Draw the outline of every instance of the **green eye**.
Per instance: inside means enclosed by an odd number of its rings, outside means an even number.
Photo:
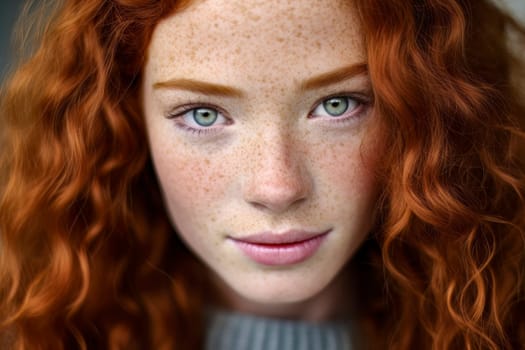
[[[323,106],[326,112],[331,116],[340,116],[346,112],[348,108],[349,104],[348,102],[348,98],[344,97],[334,97],[323,101]]]
[[[218,113],[216,110],[208,108],[197,108],[192,111],[192,116],[194,120],[199,126],[203,126],[204,127],[213,125],[217,120],[218,118]]]

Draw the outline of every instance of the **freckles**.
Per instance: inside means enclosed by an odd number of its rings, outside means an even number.
[[[207,198],[211,200],[216,197],[219,191],[223,187],[219,184],[224,178],[224,169],[216,162],[211,162],[209,158],[202,159],[186,161],[184,165],[177,170],[184,173],[184,175],[180,177],[185,179],[188,183],[183,185],[187,190],[188,194],[200,198]],[[189,182],[192,186],[187,186]]]
[[[346,193],[350,192],[359,193],[366,193],[373,183],[373,171],[369,168],[371,164],[366,159],[367,155],[363,153],[359,143],[351,144],[343,142],[339,142],[336,144],[332,144],[324,148],[326,151],[323,157],[318,158],[320,163],[319,167],[324,170],[324,176],[333,184],[332,191],[337,191],[344,188]],[[330,195],[338,196],[337,192]]]

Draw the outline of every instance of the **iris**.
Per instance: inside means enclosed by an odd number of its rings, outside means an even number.
[[[348,99],[347,97],[334,97],[323,101],[323,106],[326,112],[331,116],[340,116],[346,112],[349,106]]]
[[[204,127],[209,126],[210,126],[215,123],[218,118],[218,112],[215,110],[208,108],[197,108],[192,111],[192,117],[197,124]]]

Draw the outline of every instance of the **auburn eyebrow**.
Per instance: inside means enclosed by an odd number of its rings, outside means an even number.
[[[366,63],[357,63],[330,71],[309,79],[301,83],[300,87],[299,87],[301,91],[315,89],[333,84],[350,79],[358,75],[365,74],[369,71]]]
[[[160,89],[167,88],[185,90],[202,94],[226,97],[233,97],[240,98],[246,96],[242,90],[232,87],[219,84],[202,81],[180,78],[182,79],[171,79],[166,81],[158,82],[153,84],[153,89]],[[299,89],[302,91],[315,89],[340,82],[361,74],[367,73],[368,69],[366,63],[360,63],[340,68],[327,72],[306,80],[300,84]]]
[[[243,97],[244,93],[240,90],[235,88],[219,84],[218,84],[190,79],[172,79],[166,81],[154,83],[153,86],[154,89],[164,88],[168,88],[184,90],[210,95],[220,96],[227,97]]]

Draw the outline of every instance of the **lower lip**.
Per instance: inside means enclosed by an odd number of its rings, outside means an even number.
[[[308,259],[317,251],[327,235],[327,233],[313,237],[310,239],[298,242],[282,244],[259,244],[236,240],[233,241],[245,255],[254,261],[260,264],[273,266],[284,265],[289,265],[299,263]]]

